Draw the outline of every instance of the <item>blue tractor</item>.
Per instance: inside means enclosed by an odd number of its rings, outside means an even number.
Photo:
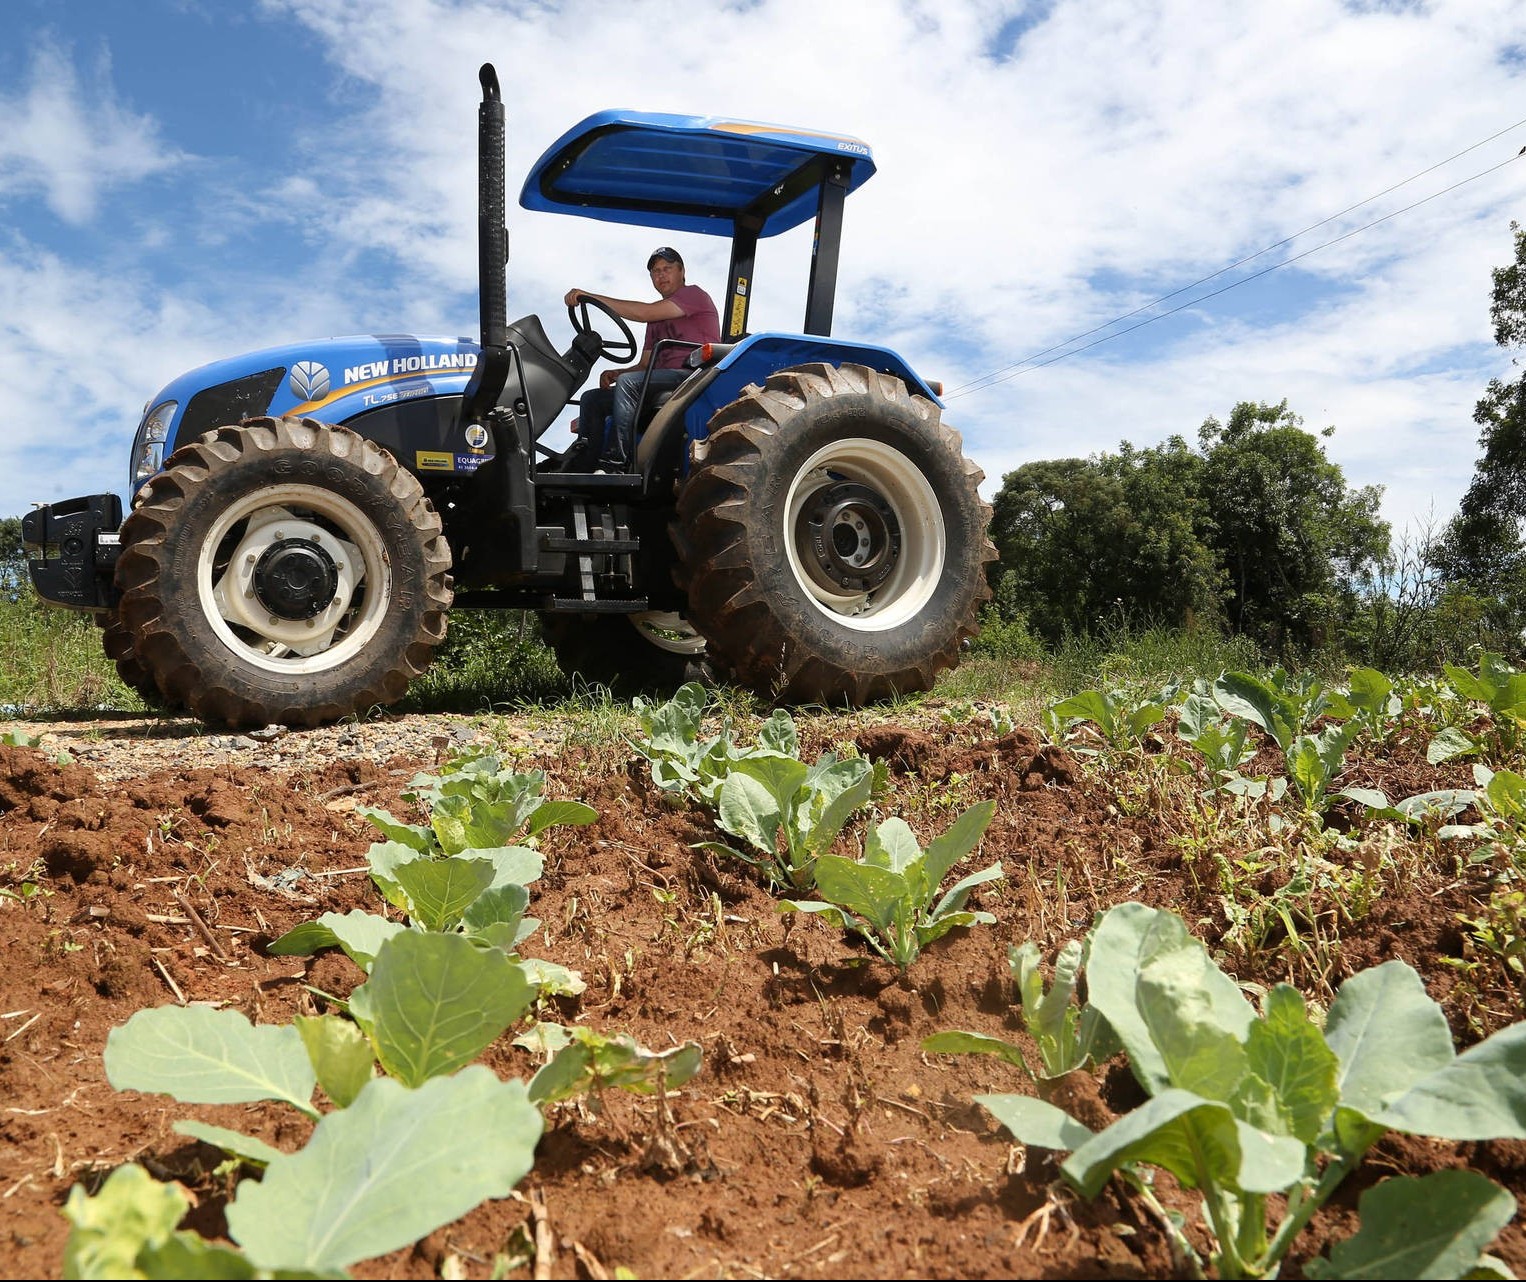
[[[621,688],[676,683],[699,665],[777,701],[851,705],[929,687],[975,633],[992,549],[978,471],[941,417],[937,392],[890,349],[830,337],[844,199],[875,172],[870,148],[849,137],[732,120],[612,111],[593,115],[552,144],[525,179],[522,206],[671,231],[729,236],[731,253],[720,341],[688,352],[689,376],[672,392],[644,398],[639,443],[624,473],[574,472],[542,438],[604,358],[629,362],[637,348],[628,326],[587,298],[569,312],[574,336],[560,351],[535,315],[507,321],[503,103],[493,66],[482,66],[479,117],[480,339],[381,333],[290,344],[213,363],[176,378],[149,401],[132,446],[127,520],[115,493],[39,506],[22,523],[34,585],[47,602],[94,613],[122,679],[152,702],[228,727],[322,724],[398,700],[443,641],[451,605],[535,610],[564,668]],[[747,319],[757,243],[811,219],[816,231],[802,333],[749,333]]]

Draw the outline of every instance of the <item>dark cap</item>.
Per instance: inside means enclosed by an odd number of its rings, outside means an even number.
[[[683,267],[683,260],[678,251],[670,247],[665,246],[658,248],[652,252],[647,261],[647,267],[649,272],[656,260],[660,258]]]

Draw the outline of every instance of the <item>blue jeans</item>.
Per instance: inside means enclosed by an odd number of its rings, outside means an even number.
[[[638,371],[623,374],[616,380],[610,432],[605,438],[601,463],[607,467],[623,469],[628,467],[634,455],[637,408],[644,381],[647,388],[649,400],[658,393],[676,388],[692,372],[685,369],[657,369],[650,372]]]

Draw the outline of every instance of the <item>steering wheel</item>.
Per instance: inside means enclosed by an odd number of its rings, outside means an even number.
[[[635,360],[638,349],[633,333],[626,321],[605,304],[590,294],[581,294],[576,304],[568,307],[569,318],[577,333],[591,335],[599,341],[601,357],[620,363]],[[592,323],[588,314],[588,307],[593,307],[614,321],[620,332],[621,341],[612,341],[605,338]]]

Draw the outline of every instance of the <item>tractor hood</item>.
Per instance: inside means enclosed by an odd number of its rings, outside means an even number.
[[[750,215],[762,220],[756,235],[775,236],[817,215],[819,177],[824,162],[852,160],[848,191],[856,190],[876,171],[869,145],[853,137],[735,119],[610,110],[591,115],[554,142],[528,173],[519,200],[525,209],[580,215],[606,221],[678,231],[731,236],[739,218]]]
[[[328,422],[341,422],[361,411],[412,397],[460,393],[478,360],[479,345],[473,340],[455,337],[407,335],[358,335],[314,340],[260,350],[201,366],[171,381],[148,403],[148,414],[170,401],[176,406],[165,422],[171,447],[211,429],[257,415],[311,415]]]

